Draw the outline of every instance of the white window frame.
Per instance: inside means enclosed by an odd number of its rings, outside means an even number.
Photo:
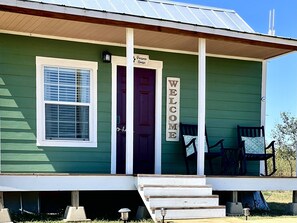
[[[97,77],[98,63],[96,62],[78,60],[43,57],[38,56],[36,59],[36,106],[37,128],[37,146],[69,147],[97,147]],[[45,112],[44,89],[44,66],[55,66],[67,68],[78,69],[86,69],[90,70],[90,97],[89,120],[89,141],[73,140],[47,140],[45,137]]]

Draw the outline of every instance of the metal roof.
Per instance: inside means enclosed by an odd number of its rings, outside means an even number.
[[[156,0],[26,0],[28,1],[46,4],[58,5],[68,7],[112,13],[128,15],[143,18],[158,19],[156,20],[171,21],[186,24],[203,26],[251,33],[255,33],[253,29],[233,10],[229,10],[182,3]]]

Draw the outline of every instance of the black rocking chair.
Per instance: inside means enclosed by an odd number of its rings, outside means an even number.
[[[272,141],[266,148],[265,141],[265,137],[264,126],[258,127],[247,127],[237,126],[238,141],[239,145],[243,152],[242,156],[243,162],[243,167],[242,174],[246,174],[247,170],[246,165],[246,161],[250,160],[255,161],[259,161],[263,160],[265,164],[265,176],[269,176],[273,175],[276,171],[275,152],[274,141]],[[269,159],[272,159],[272,169],[271,173],[268,173],[268,167],[267,163]],[[272,149],[270,153],[266,153],[268,149]]]
[[[184,124],[180,123],[180,127],[182,146],[185,158],[186,167],[187,171],[187,174],[190,174],[190,169],[189,164],[190,160],[196,160],[197,155],[196,140],[198,132],[197,125],[188,124]],[[209,144],[206,129],[205,130],[205,160],[207,160],[209,164],[210,172],[212,174],[213,174],[213,170],[212,161],[214,158],[221,157],[223,154],[224,149],[223,142],[224,140],[222,139],[210,147]],[[219,148],[215,151],[211,151],[216,148]]]

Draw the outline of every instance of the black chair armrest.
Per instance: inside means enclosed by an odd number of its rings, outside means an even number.
[[[210,150],[219,146],[220,146],[220,152],[223,154],[224,145],[223,144],[224,139],[219,140],[218,142],[211,146],[209,146],[209,150]]]
[[[275,147],[274,148],[275,141],[273,141],[264,149],[268,150],[266,149],[272,148],[274,151]]]
[[[273,141],[265,148],[265,152],[266,150],[271,148],[272,150],[272,154],[271,152],[272,156],[273,168],[271,173],[268,174],[267,172],[268,177],[269,176],[273,175],[277,170],[276,168],[276,164],[275,149],[275,145],[274,147],[275,141]]]

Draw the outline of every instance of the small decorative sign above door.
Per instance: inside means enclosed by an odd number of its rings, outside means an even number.
[[[149,55],[135,54],[134,53],[134,57],[133,60],[134,64],[141,65],[147,65],[149,61]]]
[[[180,78],[168,77],[167,78],[167,104],[166,125],[166,141],[179,141],[179,130],[180,110]]]

